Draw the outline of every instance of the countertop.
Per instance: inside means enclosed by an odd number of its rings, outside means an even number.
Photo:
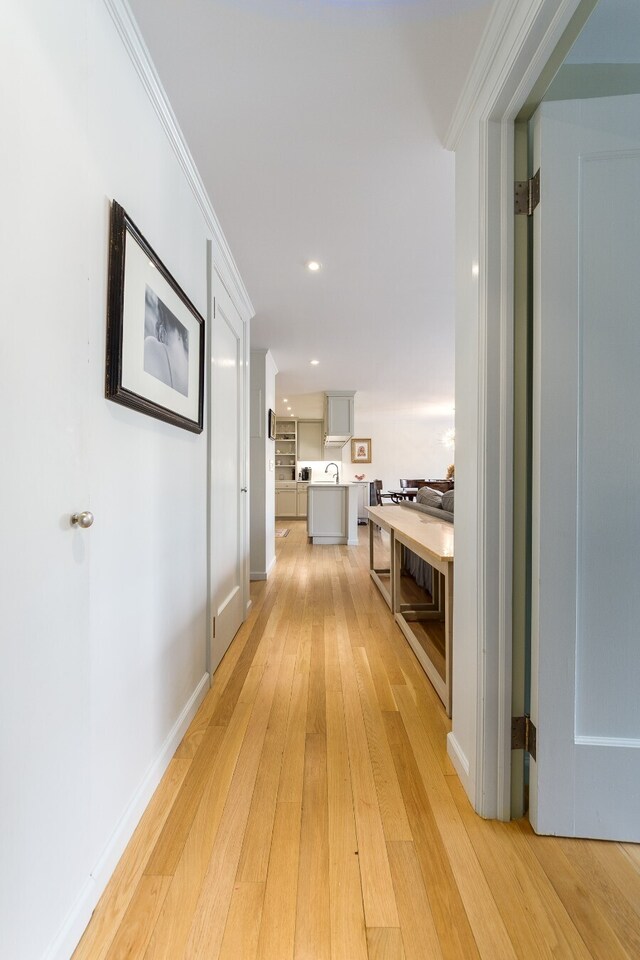
[[[327,488],[336,487],[338,488],[349,487],[353,485],[351,482],[343,482],[335,483],[335,481],[328,481],[330,482],[322,481],[310,481],[307,486],[314,487],[318,487]]]

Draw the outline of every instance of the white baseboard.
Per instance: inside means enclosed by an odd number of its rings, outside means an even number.
[[[447,753],[465,790],[472,804],[474,803],[473,786],[471,782],[469,761],[453,733],[449,732],[447,736]]]
[[[41,960],[68,960],[78,943],[90,919],[96,905],[180,742],[210,686],[210,677],[207,672],[202,677],[165,740],[156,759],[151,764],[121,817],[101,856],[84,885],[76,901],[55,938]]]
[[[258,581],[267,580],[276,563],[276,557],[274,556],[268,566],[266,570],[262,571],[252,571],[250,574],[250,581]]]

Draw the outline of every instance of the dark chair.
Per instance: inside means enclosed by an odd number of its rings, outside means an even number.
[[[410,488],[418,488],[427,485],[427,481],[423,479],[400,479],[399,481],[401,489]]]
[[[383,506],[383,498],[393,500],[391,501],[398,502],[394,498],[392,494],[387,493],[383,494],[382,491],[383,484],[381,480],[374,480],[372,484],[375,495],[376,505],[379,506]]]

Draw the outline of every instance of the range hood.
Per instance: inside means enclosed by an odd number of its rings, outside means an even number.
[[[325,448],[341,448],[351,439],[351,435],[346,436],[338,435],[328,435],[325,437],[324,444]]]
[[[325,392],[324,413],[324,442],[325,448],[331,448],[335,449],[343,447],[351,438],[353,434],[354,412],[354,399],[355,391],[340,390]]]

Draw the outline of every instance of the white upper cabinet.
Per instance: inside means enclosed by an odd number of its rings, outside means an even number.
[[[353,436],[354,412],[354,397],[355,391],[328,391],[325,395],[325,444],[343,445]]]

